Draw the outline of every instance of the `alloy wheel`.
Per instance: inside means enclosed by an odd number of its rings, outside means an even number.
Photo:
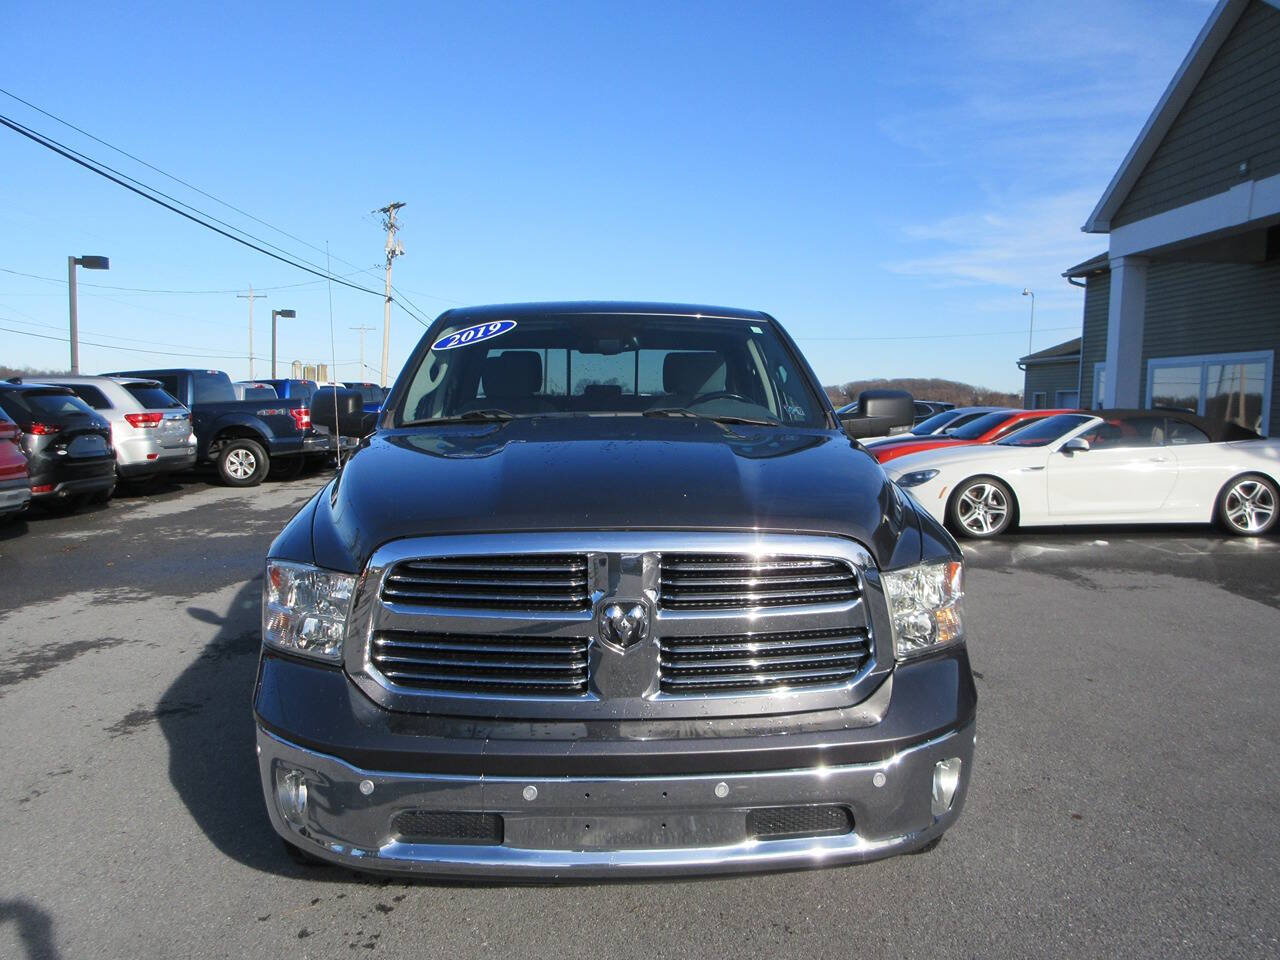
[[[956,516],[965,530],[976,536],[987,536],[998,530],[1004,523],[1008,515],[1009,505],[1006,497],[1002,490],[993,484],[987,483],[975,483],[964,490],[957,503]]]
[[[1270,524],[1277,508],[1273,490],[1266,484],[1256,479],[1244,479],[1232,486],[1226,495],[1224,507],[1224,515],[1233,528],[1242,533],[1258,533],[1264,531]]]
[[[226,468],[228,473],[237,480],[245,480],[252,476],[257,468],[257,461],[252,452],[246,449],[238,448],[229,453],[226,460]]]

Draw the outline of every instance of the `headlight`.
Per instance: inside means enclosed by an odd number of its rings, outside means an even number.
[[[266,570],[263,600],[263,640],[266,645],[295,654],[333,662],[341,662],[343,641],[356,579],[353,575],[336,572],[305,564],[268,560]]]
[[[898,486],[905,488],[913,487],[924,483],[932,479],[938,475],[939,470],[935,469],[928,469],[908,473],[901,476],[896,482]]]
[[[889,607],[896,657],[900,660],[960,639],[963,635],[961,600],[963,596],[963,566],[958,561],[926,563],[902,570],[882,573],[881,577]]]

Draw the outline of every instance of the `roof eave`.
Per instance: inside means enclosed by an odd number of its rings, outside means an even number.
[[[1175,74],[1092,212],[1081,229],[1090,233],[1109,233],[1111,221],[1197,84],[1211,60],[1250,0],[1219,0]]]

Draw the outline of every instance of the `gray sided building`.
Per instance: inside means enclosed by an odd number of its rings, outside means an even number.
[[[1233,421],[1271,435],[1280,434],[1280,396],[1274,386],[1275,358],[1280,345],[1280,0],[1221,0],[1083,229],[1109,236],[1108,252],[1067,271],[1066,276],[1086,289],[1079,363],[1079,396],[1086,407],[1173,407]]]
[[[1018,362],[1019,367],[1024,370],[1024,407],[1029,409],[1068,408],[1072,409],[1080,407],[1080,372],[1081,338],[1075,338],[1021,358]]]

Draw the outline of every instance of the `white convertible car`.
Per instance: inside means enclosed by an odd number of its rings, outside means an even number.
[[[1214,423],[1193,415],[1161,410],[1104,411],[1055,415],[1012,434],[997,443],[927,451],[889,461],[885,473],[959,536],[994,538],[1014,525],[1031,526],[1084,524],[1209,523],[1218,520],[1230,533],[1257,537],[1275,527],[1280,503],[1280,440],[1268,440],[1233,424]]]

